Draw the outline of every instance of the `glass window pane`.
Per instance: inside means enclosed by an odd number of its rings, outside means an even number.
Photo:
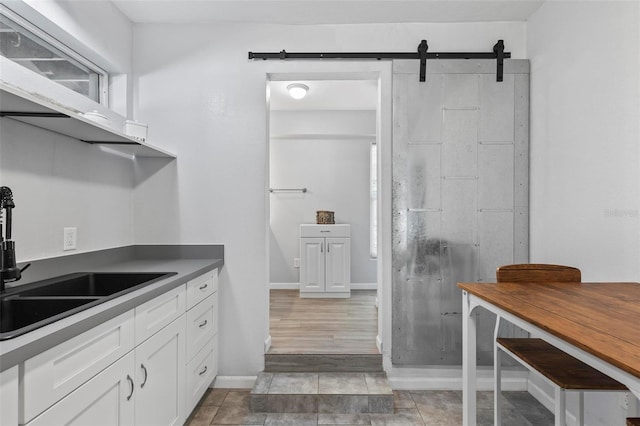
[[[59,49],[3,14],[0,14],[0,54],[22,66],[95,101],[100,103],[100,73],[92,69]]]

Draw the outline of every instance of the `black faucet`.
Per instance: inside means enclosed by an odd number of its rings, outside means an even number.
[[[20,280],[21,276],[21,272],[25,270],[31,264],[28,264],[21,269],[16,266],[15,246],[15,242],[11,240],[12,220],[12,210],[15,206],[11,189],[3,185],[0,189],[0,292],[4,292],[6,282],[11,282]],[[6,222],[3,222],[2,217],[3,210],[6,210]]]

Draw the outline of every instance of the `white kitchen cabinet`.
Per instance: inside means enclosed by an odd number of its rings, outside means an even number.
[[[7,426],[17,426],[19,422],[19,391],[18,366],[14,366],[0,373],[0,425]]]
[[[187,411],[190,412],[195,407],[206,391],[214,379],[217,373],[217,353],[216,349],[217,345],[217,336],[209,341],[194,357],[186,366],[186,395]]]
[[[52,405],[70,393],[134,348],[134,314],[131,310],[87,331],[29,359],[24,362],[23,385],[23,416],[20,423],[26,423]]]
[[[134,406],[136,394],[133,377],[134,363],[134,352],[129,353],[104,370],[27,424],[29,426],[73,425],[112,426],[125,426],[134,425]]]
[[[186,417],[184,401],[185,401],[185,316],[183,315],[162,329],[135,349],[136,375],[135,418],[135,426],[182,425]]]
[[[300,230],[300,297],[340,297],[345,298],[350,296],[350,225],[345,224],[333,225],[324,225],[302,224]]]
[[[136,345],[138,345],[170,323],[185,313],[186,303],[186,289],[184,284],[134,308],[135,310],[135,321]]]
[[[218,272],[215,270],[187,282],[187,307],[186,320],[187,324],[186,365],[186,412],[191,412],[217,375],[218,304]]]
[[[159,426],[182,425],[190,413],[217,375],[218,295],[218,272],[213,270],[137,306],[133,309],[51,348],[0,374],[1,392],[0,424],[10,426],[25,424],[30,426],[66,424],[75,425],[112,425]]]

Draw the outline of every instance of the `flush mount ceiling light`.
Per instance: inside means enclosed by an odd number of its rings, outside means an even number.
[[[287,89],[291,97],[297,100],[301,99],[305,97],[309,88],[307,85],[299,83],[288,84]]]

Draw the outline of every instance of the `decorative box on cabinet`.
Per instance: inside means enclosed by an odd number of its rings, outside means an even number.
[[[309,224],[301,224],[300,229],[300,297],[332,298],[350,298],[350,225],[346,224],[323,225]]]

